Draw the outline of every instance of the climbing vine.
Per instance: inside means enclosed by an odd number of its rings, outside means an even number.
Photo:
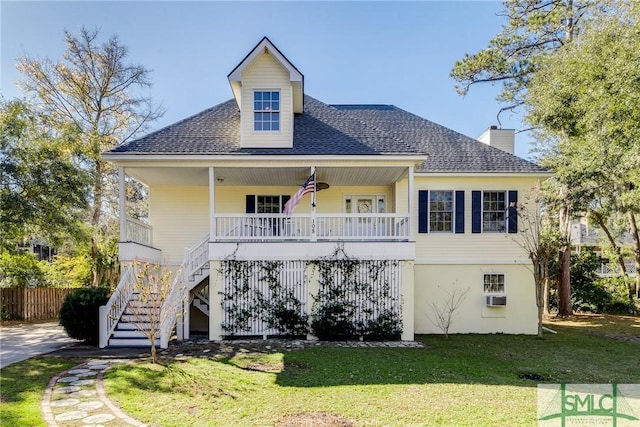
[[[399,295],[395,295],[392,291],[393,287],[388,274],[390,267],[398,267],[398,261],[380,260],[361,260],[348,257],[343,248],[338,247],[331,256],[309,262],[319,271],[319,292],[314,298],[310,326],[312,333],[322,340],[349,340],[353,339],[376,340],[399,340],[402,332]]]
[[[284,261],[241,261],[234,259],[227,259],[222,262],[221,272],[225,278],[226,287],[222,295],[222,304],[226,314],[227,321],[223,323],[223,330],[230,335],[251,331],[253,323],[263,324],[265,328],[277,330],[279,335],[288,336],[296,336],[307,335],[307,317],[302,303],[295,295],[295,289],[302,287],[303,283],[297,283],[292,287],[287,287],[280,278],[280,274],[284,266]]]
[[[221,273],[225,279],[225,288],[222,294],[222,304],[226,320],[222,327],[228,335],[236,335],[252,331],[257,332],[254,325],[259,324],[265,330],[275,330],[282,336],[302,336],[310,332],[322,340],[400,340],[402,329],[399,289],[399,283],[393,283],[393,273],[398,267],[398,261],[380,260],[361,260],[349,257],[342,247],[337,247],[333,254],[327,257],[309,261],[242,261],[235,259],[235,253],[221,263]],[[296,294],[304,298],[306,275],[297,280],[281,278],[282,272],[297,268],[306,271],[310,265],[317,270],[319,279],[319,291],[312,296],[313,302],[310,318],[306,313],[305,303]]]

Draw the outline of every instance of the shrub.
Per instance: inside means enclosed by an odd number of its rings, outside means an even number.
[[[78,288],[69,293],[62,304],[59,314],[59,320],[60,324],[65,330],[69,337],[83,341],[93,345],[97,345],[99,332],[99,307],[106,304],[109,298],[109,288],[103,287],[98,287],[94,288]]]
[[[16,254],[3,250],[0,256],[0,287],[17,287],[21,288],[41,286],[45,285],[45,278],[39,262],[34,254],[28,252]]]
[[[335,302],[333,303],[327,303],[321,306],[316,306],[312,315],[311,328],[312,333],[320,340],[333,341],[351,340],[357,337],[357,333],[356,328],[352,321],[352,311],[349,306],[343,302]]]
[[[308,320],[306,315],[301,313],[300,306],[295,309],[290,308],[283,304],[277,304],[270,309],[269,317],[266,319],[269,326],[277,329],[279,333],[286,337],[294,337],[306,335],[308,331],[307,320]]]
[[[608,299],[607,293],[603,286],[597,283],[598,276],[597,271],[601,261],[599,257],[590,249],[588,248],[571,256],[571,302],[574,310],[594,312],[601,312],[605,305]]]
[[[597,284],[599,286],[606,292],[607,297],[603,304],[602,311],[603,313],[614,314],[628,314],[631,310],[628,293],[628,286],[624,277],[606,277],[598,279]]]
[[[85,286],[91,282],[91,259],[88,253],[84,253],[77,255],[56,255],[51,263],[42,262],[42,270],[50,287],[68,287],[77,288]]]
[[[363,339],[366,341],[389,341],[400,340],[402,333],[402,322],[398,314],[389,310],[386,310],[375,319],[369,322],[364,328],[362,332]]]

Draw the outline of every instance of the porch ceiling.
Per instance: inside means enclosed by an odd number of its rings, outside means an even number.
[[[304,183],[310,173],[310,167],[266,167],[262,168],[236,167],[215,167],[216,186],[298,186]],[[364,186],[389,185],[400,179],[408,170],[404,167],[317,167],[316,172],[318,182],[325,182],[332,186]],[[152,167],[148,168],[134,167],[125,169],[127,174],[148,185],[157,186],[209,186],[208,167]]]

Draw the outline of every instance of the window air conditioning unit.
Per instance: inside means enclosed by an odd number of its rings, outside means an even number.
[[[506,295],[486,295],[486,306],[493,307],[497,307],[506,306],[506,302],[507,300]]]

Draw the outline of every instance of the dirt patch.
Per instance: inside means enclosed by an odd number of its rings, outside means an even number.
[[[549,378],[545,375],[533,372],[523,372],[518,374],[518,378],[523,379],[531,380],[536,382],[549,381]]]
[[[333,342],[292,339],[257,339],[214,341],[209,341],[207,337],[200,336],[182,342],[174,341],[170,342],[168,349],[158,350],[161,357],[198,357],[231,358],[237,354],[285,352],[297,351],[317,347],[392,347],[415,348],[424,348],[423,344],[418,342],[399,342],[345,342],[337,341]]]
[[[286,415],[277,421],[275,425],[277,427],[351,427],[356,425],[354,422],[346,418],[333,414],[322,412],[302,412],[302,413]]]

